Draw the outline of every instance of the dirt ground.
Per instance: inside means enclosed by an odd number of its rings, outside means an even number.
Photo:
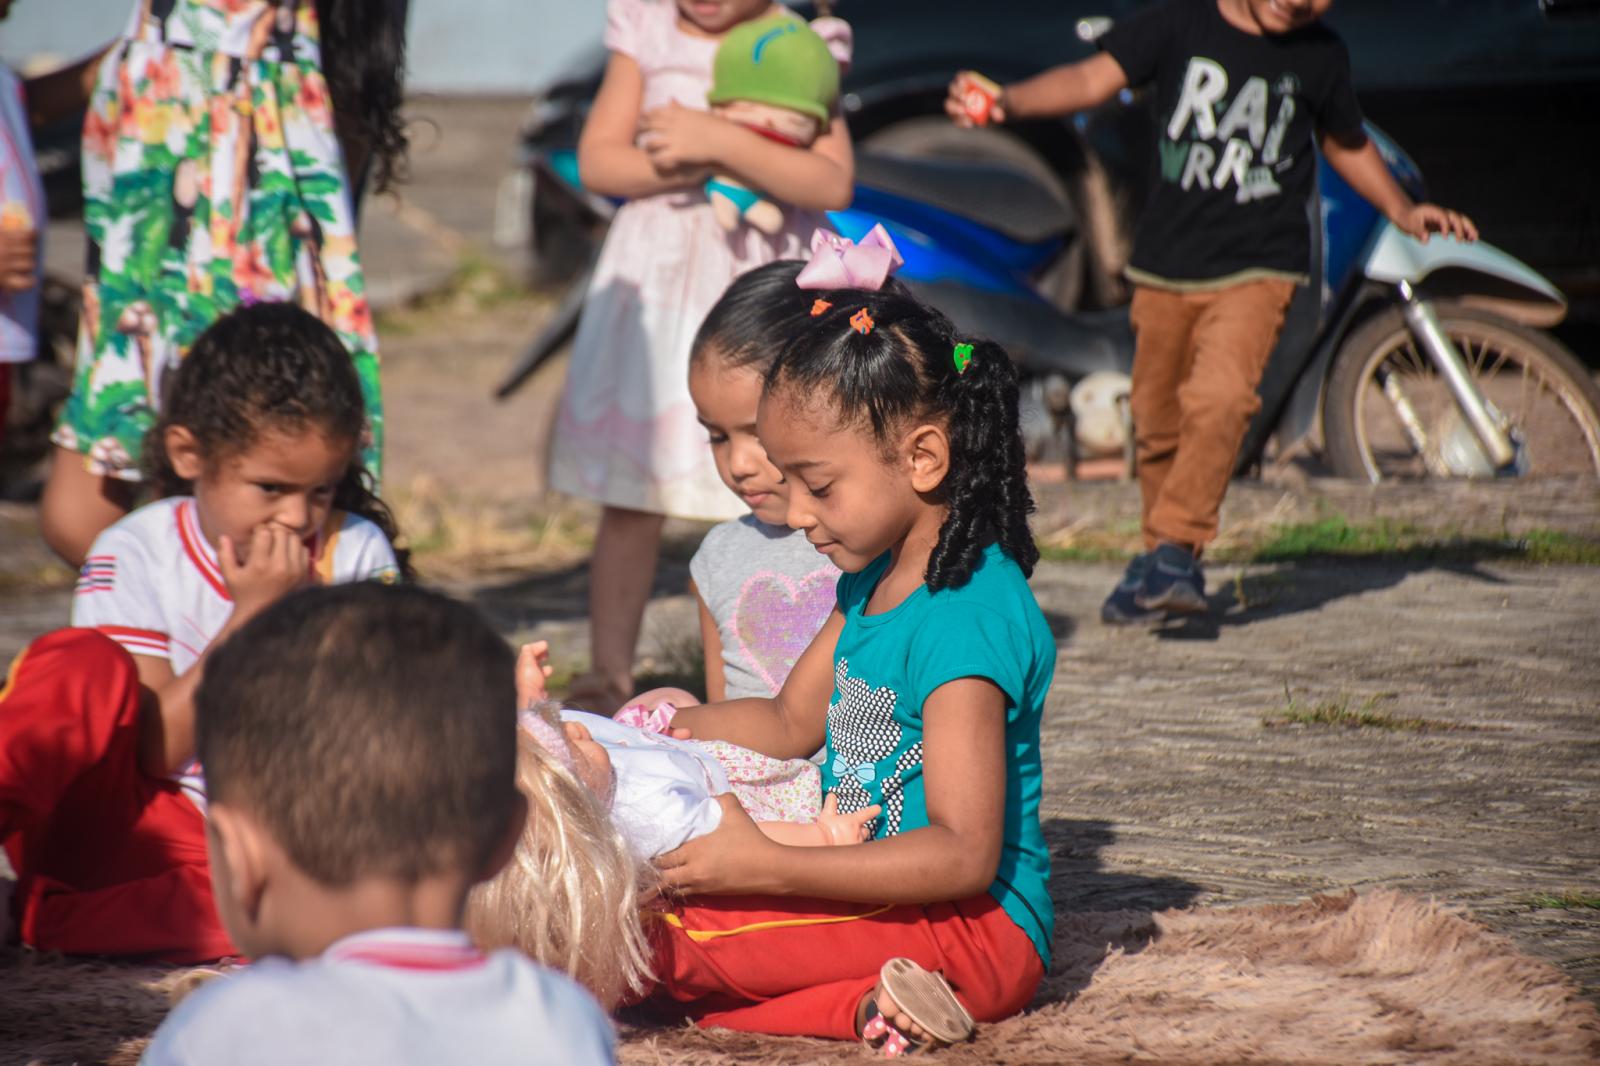
[[[1350,560],[1304,558],[1212,568],[1213,622],[1154,632],[1111,631],[1097,622],[1097,606],[1118,575],[1117,562],[1044,562],[1033,585],[1058,635],[1060,658],[1046,720],[1046,826],[1055,857],[1053,891],[1063,911],[1297,900],[1336,888],[1400,887],[1455,904],[1569,974],[1591,1000],[1600,1001],[1600,567],[1508,562],[1489,549],[1431,558],[1380,551]],[[594,512],[583,505],[540,497],[543,447],[563,368],[551,364],[507,404],[490,401],[490,389],[548,312],[548,303],[516,295],[486,270],[424,308],[381,317],[390,443],[385,485],[426,577],[481,605],[510,638],[547,637],[569,669],[587,659],[584,559]],[[1224,520],[1232,535],[1340,516],[1355,522],[1388,521],[1492,544],[1541,530],[1600,538],[1600,491],[1593,483],[1499,484],[1380,489],[1319,479],[1300,466],[1235,484]],[[72,578],[40,546],[32,507],[0,503],[0,656],[7,659],[34,635],[67,621]],[[1065,550],[1127,538],[1138,513],[1133,486],[1040,484],[1036,533]],[[492,197],[494,170],[463,168],[447,144],[436,153],[433,192],[388,209],[405,224],[471,249],[489,227],[462,205]],[[688,557],[703,527],[675,522],[645,625],[645,666],[682,666],[694,608],[684,593]],[[517,110],[506,104],[476,136],[495,146]]]
[[[1062,649],[1045,727],[1047,831],[1055,853],[1054,895],[1063,911],[1299,900],[1326,889],[1398,887],[1454,903],[1569,974],[1600,1001],[1600,910],[1582,904],[1600,895],[1600,569],[1453,558],[1440,561],[1383,556],[1213,567],[1215,622],[1156,632],[1113,631],[1097,622],[1097,605],[1118,575],[1117,563],[1044,562],[1033,581]],[[428,576],[480,604],[510,637],[546,636],[570,665],[586,658],[584,553],[591,513],[581,505],[538,498],[538,460],[562,368],[553,364],[507,405],[488,400],[491,384],[546,311],[538,301],[460,296],[389,321],[385,383],[394,438],[386,480]],[[1380,491],[1278,471],[1266,481],[1237,483],[1227,517],[1235,531],[1335,514],[1471,531],[1600,531],[1600,494],[1592,485],[1482,486]],[[67,617],[69,577],[38,546],[30,507],[0,508],[0,657]],[[677,524],[646,621],[646,660],[681,664],[694,608],[682,591],[698,526]],[[1138,506],[1131,485],[1040,485],[1039,533],[1129,529]],[[1368,725],[1280,724],[1291,716],[1367,715]]]

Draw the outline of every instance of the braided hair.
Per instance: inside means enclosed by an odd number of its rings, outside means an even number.
[[[1034,506],[1026,478],[1025,453],[1019,425],[1017,376],[1008,355],[994,342],[964,338],[942,313],[919,302],[896,282],[877,292],[847,289],[809,294],[828,306],[799,326],[766,377],[765,392],[827,398],[842,427],[868,430],[880,445],[888,445],[894,433],[925,420],[943,424],[950,440],[950,464],[938,498],[949,509],[928,562],[925,581],[931,590],[960,587],[970,579],[988,545],[996,542],[1029,576],[1040,555],[1027,523]],[[957,370],[956,345],[971,346],[962,370]],[[872,323],[865,333],[858,328],[862,311]]]
[[[300,433],[313,427],[332,440],[360,442],[368,429],[361,384],[347,349],[330,327],[309,312],[288,303],[262,303],[240,307],[218,319],[199,336],[165,386],[161,415],[145,436],[143,451],[143,476],[155,498],[192,494],[193,482],[178,476],[165,450],[165,433],[170,426],[182,426],[193,435],[208,463],[249,450],[266,431]],[[393,545],[398,532],[391,511],[372,491],[372,477],[356,455],[335,490],[333,507],[374,522]],[[409,551],[395,548],[402,575],[410,579]]]

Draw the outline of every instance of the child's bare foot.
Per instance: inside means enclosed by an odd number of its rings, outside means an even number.
[[[885,1058],[893,1058],[919,1048],[942,1046],[963,1041],[970,1037],[975,1027],[972,1017],[959,1002],[943,976],[929,971],[909,959],[895,957],[881,969],[879,984],[862,1001],[857,1013],[857,1028],[864,1042],[870,1047],[881,1047]]]
[[[548,641],[536,641],[524,645],[520,648],[516,666],[517,704],[519,708],[527,708],[548,698],[547,679],[554,670],[549,664]]]

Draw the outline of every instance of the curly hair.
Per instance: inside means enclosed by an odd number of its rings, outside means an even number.
[[[384,192],[403,177],[408,141],[402,114],[406,49],[402,6],[390,0],[316,0],[322,58],[321,67],[333,104],[341,141],[368,149],[373,167],[374,190]],[[351,173],[351,183],[360,181],[361,174]]]
[[[468,898],[463,924],[483,948],[514,947],[541,963],[566,973],[588,989],[609,1011],[626,995],[640,996],[650,985],[651,946],[640,908],[655,880],[651,866],[636,861],[600,800],[524,729],[519,729],[516,760],[518,786],[528,800],[529,814],[511,860],[495,878],[474,888]],[[558,706],[546,701],[529,709],[559,730]]]
[[[193,483],[177,474],[165,450],[167,428],[181,425],[193,435],[208,463],[245,452],[267,431],[298,433],[313,426],[331,440],[361,442],[367,427],[361,384],[349,353],[332,329],[309,312],[287,303],[262,303],[238,308],[215,321],[199,337],[165,384],[161,415],[146,435],[143,451],[144,478],[155,498],[192,494]],[[375,523],[393,545],[398,535],[392,512],[372,491],[372,478],[356,454],[335,490],[333,507]],[[402,575],[412,578],[408,551],[395,548]]]
[[[841,427],[865,430],[882,446],[901,428],[927,419],[942,422],[950,439],[949,470],[938,494],[947,511],[924,576],[930,590],[960,587],[970,579],[988,545],[996,542],[1029,576],[1040,555],[1027,521],[1035,506],[1027,483],[1025,452],[1020,430],[1016,371],[1005,351],[991,341],[962,337],[945,315],[919,302],[894,283],[877,292],[847,289],[811,294],[832,305],[819,316],[804,319],[766,376],[765,393],[820,398],[831,406]],[[953,352],[957,344],[972,346],[964,372],[958,371]],[[851,319],[864,309],[874,324],[868,333],[858,332]]]

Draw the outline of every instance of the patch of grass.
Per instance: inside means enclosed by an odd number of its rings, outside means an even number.
[[[1127,520],[1100,527],[1093,520],[1083,519],[1037,539],[1042,558],[1053,561],[1068,562],[1120,562],[1128,560],[1143,549],[1142,534],[1137,520]]]
[[[423,294],[402,307],[380,311],[375,317],[375,327],[380,334],[412,336],[437,326],[435,320],[441,311],[463,314],[475,314],[531,297],[528,290],[505,270],[474,248],[469,247],[462,253],[450,278],[436,290]]]
[[[1527,901],[1529,906],[1536,909],[1582,910],[1589,909],[1600,910],[1600,892],[1587,892],[1576,890],[1568,890],[1558,894],[1542,893],[1531,896]]]
[[[1283,709],[1262,719],[1263,725],[1270,728],[1295,725],[1336,727],[1346,729],[1361,728],[1400,732],[1446,731],[1464,728],[1455,724],[1426,718],[1393,715],[1376,709],[1383,695],[1369,697],[1355,704],[1352,696],[1342,694],[1334,699],[1306,703],[1293,696],[1285,684],[1285,705]]]
[[[568,565],[588,553],[593,544],[593,521],[571,504],[551,503],[532,514],[464,497],[433,477],[417,476],[410,484],[393,489],[389,501],[419,570],[430,580],[463,576],[484,571]]]
[[[55,562],[48,562],[24,569],[0,569],[0,593],[15,593],[73,587],[77,579],[77,572]]]
[[[1517,540],[1528,562],[1536,563],[1593,566],[1600,566],[1600,541],[1554,530],[1536,529],[1529,532]]]
[[[1272,521],[1271,514],[1264,520],[1227,526],[1206,552],[1208,562],[1242,564],[1288,562],[1321,559],[1413,560],[1447,562],[1499,561],[1544,564],[1600,566],[1600,538],[1547,529],[1534,529],[1520,535],[1469,533],[1460,527],[1428,528],[1388,518],[1356,523],[1339,514],[1301,522]],[[1124,562],[1143,549],[1138,522],[1130,520],[1104,525],[1086,517],[1037,539],[1042,558],[1052,561],[1086,563]]]
[[[1270,563],[1322,558],[1445,561],[1475,562],[1493,560],[1530,563],[1600,566],[1600,540],[1548,529],[1531,530],[1519,536],[1496,537],[1467,534],[1458,528],[1426,529],[1410,523],[1384,519],[1355,523],[1337,514],[1314,521],[1275,526],[1263,531],[1260,537],[1235,543],[1208,554],[1216,562]]]

